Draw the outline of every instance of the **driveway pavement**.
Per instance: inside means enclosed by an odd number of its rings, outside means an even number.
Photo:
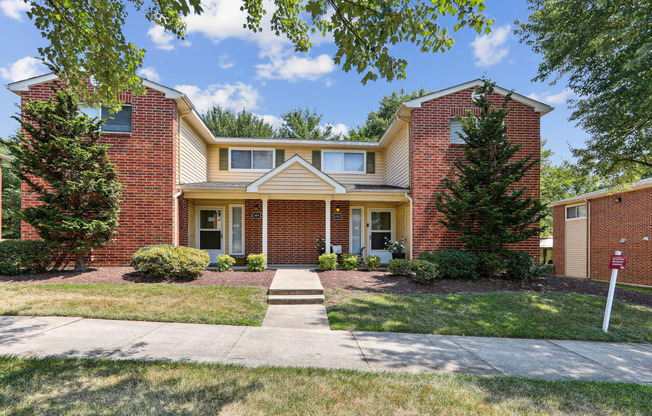
[[[652,345],[512,339],[409,334],[336,331],[266,327],[222,326],[190,324],[103,320],[59,317],[18,317],[2,316],[0,320],[0,355],[33,356],[63,356],[68,357],[206,362],[236,364],[247,366],[283,366],[382,371],[438,372],[483,375],[501,375],[556,380],[593,380],[652,384]]]

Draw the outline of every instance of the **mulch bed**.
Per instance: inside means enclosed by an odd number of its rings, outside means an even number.
[[[552,292],[573,293],[587,295],[607,296],[608,286],[581,279],[550,275],[545,275],[526,281],[515,281],[500,279],[481,279],[474,281],[440,280],[426,285],[417,283],[406,277],[394,276],[387,272],[345,271],[318,272],[320,279],[325,289],[339,288],[349,290],[358,290],[370,293],[407,295],[412,294],[434,294],[441,295],[465,293],[484,293],[504,291],[537,292],[537,285],[542,284],[544,292]],[[652,307],[652,294],[625,289],[616,288],[615,295],[616,300],[628,303]]]
[[[260,272],[234,271],[224,272],[206,271],[195,281],[180,281],[160,280],[149,278],[141,273],[135,272],[133,268],[125,267],[116,267],[114,268],[90,269],[83,273],[71,271],[61,271],[36,274],[13,276],[0,276],[0,283],[92,283],[115,284],[150,283],[176,284],[194,286],[254,286],[269,287],[275,273],[274,269]]]

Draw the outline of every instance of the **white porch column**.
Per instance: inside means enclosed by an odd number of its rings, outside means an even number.
[[[331,198],[327,197],[325,200],[325,253],[330,253],[331,251],[331,212]]]
[[[268,249],[268,195],[261,195],[262,203],[262,253],[267,259]]]

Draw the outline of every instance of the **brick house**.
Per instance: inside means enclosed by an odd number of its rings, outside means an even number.
[[[111,144],[110,155],[125,186],[119,232],[115,241],[93,254],[96,264],[107,266],[127,265],[133,252],[143,246],[162,243],[184,245],[207,250],[213,259],[222,252],[241,258],[251,253],[265,253],[270,264],[316,264],[319,251],[315,246],[319,237],[325,240],[327,250],[378,255],[385,264],[392,257],[384,248],[385,239],[405,239],[407,257],[416,258],[420,252],[460,246],[456,236],[437,223],[439,216],[433,205],[434,193],[442,189],[441,176],[450,174],[451,160],[462,155],[457,132],[460,128],[455,116],[474,109],[471,95],[483,80],[474,80],[403,103],[382,138],[376,142],[325,140],[227,138],[213,136],[188,98],[183,93],[143,79],[148,94],[136,97],[127,92],[119,97],[126,105],[104,128],[104,141]],[[519,156],[540,152],[540,117],[553,108],[519,94],[513,94],[506,122],[511,137],[522,146]],[[52,95],[50,87],[55,75],[47,75],[9,84],[8,88],[21,96],[21,100],[46,98]],[[529,172],[523,181],[531,196],[539,196],[539,167]],[[538,257],[538,238],[532,238],[515,246]],[[493,99],[499,106],[508,90],[496,86]],[[21,203],[26,206],[36,202],[24,187]],[[27,224],[22,224],[23,239],[37,238]],[[106,115],[99,108],[94,115]]]
[[[652,178],[640,181],[621,191],[611,193],[607,188],[549,204],[553,207],[554,250],[553,259],[556,274],[587,278],[606,281],[610,280],[609,258],[617,250],[628,256],[627,267],[619,273],[619,282],[652,286]]]

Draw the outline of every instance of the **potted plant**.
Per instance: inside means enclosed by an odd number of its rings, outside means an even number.
[[[325,254],[325,242],[324,238],[320,237],[317,238],[317,243],[315,246],[315,248],[319,250],[320,255]]]
[[[391,252],[393,259],[405,259],[405,254],[403,251],[405,247],[404,239],[393,241],[386,237],[385,242],[385,249]]]

